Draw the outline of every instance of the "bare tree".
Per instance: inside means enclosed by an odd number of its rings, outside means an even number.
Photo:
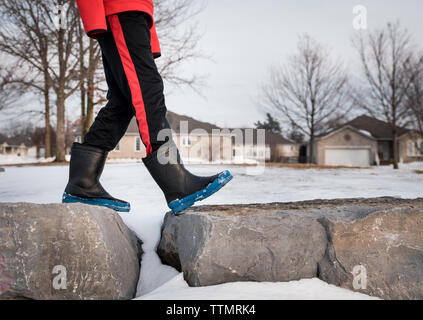
[[[198,49],[198,42],[201,37],[197,23],[193,21],[194,17],[204,8],[204,3],[192,0],[155,0],[155,22],[159,35],[160,43],[164,54],[160,59],[156,60],[160,74],[169,83],[181,87],[187,86],[197,91],[203,83],[204,77],[198,74],[188,74],[180,72],[180,68],[185,64],[195,59],[208,57]],[[83,138],[92,124],[95,106],[105,102],[104,77],[101,62],[101,51],[96,41],[85,36],[81,23],[79,23],[78,32],[80,83],[79,93],[81,98],[81,134]]]
[[[366,86],[360,87],[355,96],[356,103],[374,117],[385,121],[390,124],[393,139],[394,169],[398,169],[398,127],[408,125],[410,110],[406,102],[407,98],[407,93],[416,74],[415,72],[410,72],[407,66],[413,59],[413,47],[410,35],[406,29],[402,28],[399,22],[395,23],[388,23],[384,29],[376,30],[365,35],[361,34],[353,39],[353,43],[359,54],[366,83]]]
[[[348,79],[346,71],[341,62],[333,62],[327,49],[307,35],[303,35],[299,40],[296,53],[290,56],[287,63],[282,66],[277,66],[271,69],[269,81],[263,87],[263,99],[260,103],[271,109],[279,111],[282,119],[295,129],[309,137],[310,157],[308,162],[313,162],[315,154],[314,148],[315,136],[327,129],[330,122],[340,120],[349,111],[351,106],[348,88]]]
[[[412,120],[414,127],[417,127],[419,131],[423,134],[423,54],[421,57],[416,59],[408,64],[408,72],[411,79],[411,83],[409,88],[407,92],[407,100],[406,105],[410,107],[411,110]]]
[[[75,57],[76,30],[78,17],[75,0],[0,0],[0,12],[4,23],[0,31],[0,51],[18,59],[21,63],[25,63],[28,77],[22,80],[29,86],[39,90],[44,94],[46,122],[46,148],[50,145],[47,141],[49,134],[49,99],[50,89],[55,93],[56,115],[56,129],[57,133],[56,146],[56,161],[65,161],[65,101],[79,88],[78,73],[78,61]]]
[[[65,101],[79,91],[81,99],[81,128],[82,134],[86,133],[93,120],[94,106],[104,101],[104,81],[101,68],[101,53],[95,41],[82,36],[83,32],[74,0],[0,0],[0,14],[3,22],[0,28],[0,51],[22,63],[24,72],[19,77],[15,77],[14,82],[24,84],[27,89],[41,94],[44,100],[46,157],[50,152],[51,94],[54,94],[56,121],[56,161],[63,161],[65,157]],[[198,41],[201,36],[195,23],[192,19],[204,8],[193,0],[156,0],[155,20],[164,54],[158,61],[159,70],[165,80],[178,86],[187,86],[196,89],[201,82],[201,76],[181,73],[179,69],[183,64],[197,58],[206,57],[197,49]]]
[[[66,136],[65,107],[66,99],[73,95],[78,89],[80,85],[78,74],[79,61],[76,57],[74,50],[77,43],[77,32],[79,21],[79,16],[75,1],[73,0],[68,1],[64,0],[52,0],[54,5],[62,11],[60,16],[62,20],[58,27],[50,29],[50,39],[56,54],[53,60],[53,66],[50,70],[52,87],[56,95],[57,122],[56,131],[56,161],[65,161]],[[54,21],[55,16],[47,10],[46,17],[46,21]]]
[[[9,69],[9,70],[0,65],[0,111],[9,108],[15,104],[15,103],[23,93],[23,87],[17,83],[13,79],[13,70]]]
[[[105,101],[105,97],[101,97],[96,100],[95,99],[97,91],[104,94],[105,90],[101,88],[105,80],[102,70],[101,61],[101,51],[98,44],[94,39],[86,37],[81,22],[79,22],[78,29],[78,41],[79,49],[78,53],[80,85],[79,90],[80,95],[81,111],[80,123],[81,133],[81,138],[83,138],[88,131],[93,121],[94,107],[99,104]]]
[[[48,64],[49,57],[48,50],[48,40],[45,35],[41,30],[41,26],[40,17],[38,13],[37,6],[26,6],[24,1],[10,1],[0,0],[1,12],[2,19],[6,22],[4,26],[0,31],[0,50],[6,53],[20,62],[25,64],[27,71],[17,76],[16,69],[12,81],[17,84],[21,84],[26,88],[40,93],[44,98],[45,132],[45,157],[51,156],[50,141],[50,98],[49,100],[50,86],[48,72],[49,65]]]
[[[154,0],[155,10],[155,22],[163,54],[162,57],[156,60],[160,74],[168,82],[179,87],[186,86],[196,90],[204,83],[204,76],[197,74],[193,74],[189,75],[180,71],[180,68],[185,64],[196,59],[209,57],[197,47],[202,35],[195,17],[205,8],[205,2],[196,0]]]

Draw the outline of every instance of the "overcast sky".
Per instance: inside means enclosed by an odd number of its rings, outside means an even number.
[[[203,98],[188,90],[182,91],[173,90],[167,97],[167,105],[169,110],[223,126],[252,126],[256,120],[264,118],[264,111],[258,107],[256,101],[260,93],[260,84],[266,80],[271,65],[284,63],[287,57],[296,47],[298,36],[306,32],[332,49],[334,56],[341,56],[351,68],[351,72],[357,72],[356,52],[351,48],[351,37],[355,31],[352,24],[353,18],[353,8],[358,5],[365,5],[368,11],[368,30],[384,26],[389,21],[399,20],[411,33],[418,44],[423,46],[423,0],[362,0],[358,1],[342,0],[209,0],[205,10],[197,17],[204,34],[199,46],[202,50],[212,54],[214,61],[200,61],[185,66],[183,72],[190,72],[194,71],[208,75],[208,87],[203,88]]]
[[[364,5],[368,11],[368,30],[384,26],[389,21],[399,20],[409,30],[417,44],[423,46],[423,0],[415,0],[298,0],[204,0],[208,2],[205,8],[196,18],[204,34],[199,44],[199,48],[212,56],[213,61],[201,60],[186,65],[180,71],[189,74],[193,72],[208,75],[208,86],[202,89],[203,97],[190,90],[178,90],[166,84],[168,110],[187,115],[225,127],[250,127],[258,120],[264,119],[266,113],[257,106],[257,100],[260,95],[260,86],[268,77],[269,69],[272,65],[285,63],[287,56],[295,50],[299,35],[307,33],[332,49],[333,56],[340,56],[349,66],[352,73],[359,71],[356,54],[351,45],[351,38],[355,31],[352,24],[354,18],[353,8],[358,5]],[[78,101],[68,101],[67,115],[69,119],[76,119],[79,115]],[[37,104],[38,109],[42,109],[42,101],[31,99],[26,104],[30,110],[33,104]],[[5,113],[0,115],[0,128],[8,125]],[[42,118],[38,115],[34,120]]]

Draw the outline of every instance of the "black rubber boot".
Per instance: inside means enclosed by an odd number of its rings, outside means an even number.
[[[107,158],[108,152],[96,147],[81,144],[76,142],[72,144],[71,153],[71,157],[69,173],[69,180],[64,192],[62,200],[63,203],[70,203],[77,202],[108,207],[118,211],[128,212],[130,209],[130,205],[128,202],[112,197],[102,186],[99,180],[103,170]]]
[[[175,214],[178,214],[195,203],[208,197],[217,191],[233,178],[228,170],[212,176],[203,177],[192,174],[185,168],[180,157],[179,152],[176,146],[172,141],[167,143],[143,159],[145,165],[149,172],[163,192],[169,206]]]

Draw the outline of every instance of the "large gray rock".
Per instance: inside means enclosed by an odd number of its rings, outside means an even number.
[[[286,281],[317,277],[331,284],[387,299],[423,299],[423,199],[409,200],[390,198],[319,200],[302,202],[242,205],[206,206],[190,208],[184,215],[177,217],[167,212],[162,228],[162,236],[157,251],[162,261],[182,271],[187,282],[192,286],[203,286],[235,281]],[[363,279],[368,280],[365,289]]]
[[[44,205],[24,203],[0,203],[0,299],[14,298],[43,299],[129,299],[134,297],[139,276],[141,253],[141,242],[125,225],[119,215],[111,209],[78,204],[50,204]]]
[[[5,169],[1,167],[0,168],[0,172],[5,172]]]

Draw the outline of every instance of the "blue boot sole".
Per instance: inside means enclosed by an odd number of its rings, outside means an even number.
[[[183,211],[188,208],[192,206],[195,202],[203,200],[214,194],[230,181],[233,177],[230,172],[226,170],[219,175],[216,179],[205,188],[201,190],[182,199],[173,201],[168,205],[169,207],[175,215],[179,215]]]
[[[84,198],[75,196],[65,193],[63,193],[62,199],[62,203],[82,203],[86,204],[106,207],[120,212],[129,212],[130,210],[130,204],[128,203],[124,203],[108,199],[98,198]]]

